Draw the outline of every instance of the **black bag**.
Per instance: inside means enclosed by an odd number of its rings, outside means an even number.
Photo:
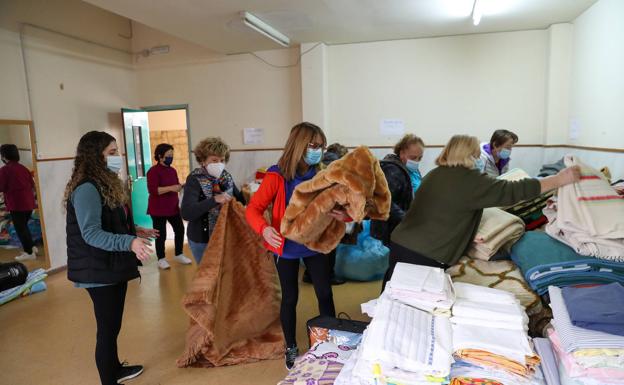
[[[308,340],[311,347],[314,343],[311,333],[315,328],[328,330],[336,330],[349,332],[353,333],[362,334],[367,327],[369,323],[363,321],[351,320],[347,313],[340,313],[337,317],[325,316],[318,316],[307,321],[307,326]],[[340,318],[343,314],[347,318]]]
[[[24,264],[17,262],[12,262],[8,263],[0,263],[0,291],[2,291],[16,287],[25,283],[28,275],[28,271]]]

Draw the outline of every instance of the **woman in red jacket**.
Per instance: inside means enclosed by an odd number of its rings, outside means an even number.
[[[298,299],[298,275],[301,258],[310,274],[317,298],[320,314],[326,316],[336,316],[330,279],[328,257],[310,249],[303,245],[284,238],[279,231],[282,218],[294,190],[297,185],[314,177],[317,173],[326,143],[326,138],[322,130],[314,124],[303,122],[292,128],[282,155],[277,164],[269,168],[258,191],[253,195],[246,211],[247,221],[254,230],[263,236],[265,248],[274,253],[282,292],[280,318],[287,346],[285,358],[288,370],[292,367],[298,354],[296,339],[296,307]],[[334,210],[330,215],[336,219],[344,221],[349,219],[344,211]],[[272,204],[272,223],[268,224],[262,213]]]
[[[23,249],[23,253],[14,258],[19,261],[32,260],[36,259],[36,253],[37,249],[34,245],[31,234],[28,228],[27,224],[31,217],[32,211],[36,208],[34,191],[35,185],[31,172],[26,167],[19,163],[20,158],[18,148],[13,144],[5,144],[0,147],[1,160],[5,165],[0,170],[0,190],[4,195],[6,207],[10,214],[17,234]]]

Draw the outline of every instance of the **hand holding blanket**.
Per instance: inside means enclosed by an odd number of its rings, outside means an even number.
[[[367,147],[361,146],[342,158],[331,163],[326,169],[322,170],[312,179],[297,186],[291,198],[281,223],[281,233],[287,238],[316,251],[327,253],[335,248],[345,233],[345,224],[328,215],[337,206],[341,206],[354,221],[360,222],[366,218],[384,220],[388,219],[391,202],[391,197],[386,180],[378,161]]]

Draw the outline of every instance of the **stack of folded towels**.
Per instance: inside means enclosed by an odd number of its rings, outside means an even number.
[[[441,269],[432,267],[402,263],[397,263],[394,270],[391,280],[387,283],[385,291],[391,299],[399,302],[436,315],[450,316],[452,307],[455,297],[453,286],[450,276]]]
[[[553,313],[553,329],[549,331],[550,344],[546,344],[544,340],[536,341],[536,347],[546,353],[539,352],[545,357],[552,356],[554,360],[544,360],[543,367],[546,378],[552,378],[547,385],[557,384],[556,380],[562,385],[591,385],[624,384],[624,288],[618,282],[613,284],[590,287],[570,287],[561,289],[554,286],[549,287],[549,291]]]
[[[523,308],[513,294],[505,291],[463,283],[455,283],[455,290],[457,298],[452,310],[453,350],[456,361],[452,368],[451,377],[457,384],[470,383],[478,383],[483,380],[505,384],[539,384],[542,377],[541,372],[537,370],[540,360],[531,347],[528,335],[528,318]]]
[[[397,263],[392,278],[379,298],[362,305],[363,310],[373,317],[363,336],[362,343],[346,363],[335,382],[336,385],[392,384],[419,385],[449,384],[452,359],[452,331],[449,317],[454,298],[454,290],[450,278],[442,269],[401,263]]]
[[[335,382],[339,385],[388,383],[410,385],[429,385],[447,383],[452,361],[451,351],[452,341],[451,325],[448,317],[436,316],[391,299],[385,293],[377,301],[373,319],[365,332],[359,349],[348,361]]]

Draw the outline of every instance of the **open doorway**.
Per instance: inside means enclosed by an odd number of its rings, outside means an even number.
[[[140,226],[152,228],[152,219],[147,213],[147,207],[149,195],[147,187],[147,172],[155,164],[154,153],[156,146],[162,143],[170,144],[174,149],[174,158],[171,167],[176,169],[180,183],[184,184],[191,169],[191,154],[189,134],[189,116],[188,105],[169,105],[165,106],[152,106],[139,109],[122,109],[128,178],[128,183],[131,194],[132,208],[135,223]],[[172,239],[174,234],[168,223],[167,238]]]

